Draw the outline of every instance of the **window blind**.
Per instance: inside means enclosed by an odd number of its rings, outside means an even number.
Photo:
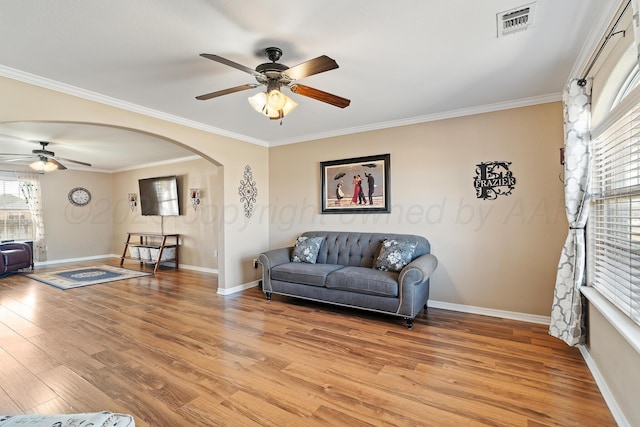
[[[26,200],[20,188],[20,182],[16,180],[0,179],[0,240],[26,239],[34,237],[32,217]]]
[[[638,104],[592,141],[593,150],[592,189],[588,234],[589,240],[589,283],[635,322],[640,325],[640,104]]]

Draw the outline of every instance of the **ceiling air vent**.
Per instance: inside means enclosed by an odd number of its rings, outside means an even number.
[[[505,11],[497,14],[497,36],[498,38],[521,31],[525,30],[533,24],[536,3],[531,3],[526,5]]]

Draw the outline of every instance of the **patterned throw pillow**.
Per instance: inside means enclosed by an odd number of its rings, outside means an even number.
[[[379,254],[374,263],[374,268],[383,271],[390,271],[399,272],[401,269],[412,261],[414,252],[417,246],[417,242],[405,241],[400,241],[392,239],[386,239],[382,242]]]
[[[315,264],[317,259],[319,250],[321,245],[324,240],[324,237],[313,237],[299,236],[297,239],[291,258],[291,262],[308,263]]]

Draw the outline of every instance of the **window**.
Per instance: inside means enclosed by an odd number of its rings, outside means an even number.
[[[30,210],[21,189],[20,181],[16,180],[0,179],[0,240],[29,239],[34,239],[34,228]]]
[[[634,89],[640,84],[640,69],[637,63],[631,72],[630,72],[618,93],[611,107],[612,110],[615,107]]]
[[[592,193],[589,222],[589,264],[590,268],[589,283],[635,322],[640,325],[640,103],[638,103],[593,141]]]

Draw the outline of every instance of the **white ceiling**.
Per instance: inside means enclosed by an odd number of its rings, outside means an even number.
[[[267,1],[195,0],[3,0],[0,15],[0,74],[164,118],[261,145],[272,146],[318,138],[561,99],[560,94],[575,65],[583,60],[621,0],[537,0],[533,25],[524,31],[498,39],[495,14],[533,2],[529,0],[378,0],[356,1],[334,0]],[[67,124],[0,124],[0,152],[27,152],[36,147],[16,146],[15,139],[52,141],[50,149],[60,156],[93,163],[98,169],[111,170],[153,162],[152,151],[167,159],[190,154],[176,146],[122,130]],[[300,83],[351,99],[351,106],[342,109],[286,91],[299,105],[283,122],[269,120],[249,107],[247,97],[261,90],[254,89],[204,101],[195,100],[197,95],[255,82],[250,74],[198,56],[201,52],[219,55],[253,69],[268,59],[259,51],[269,46],[279,46],[284,52],[280,62],[292,66],[324,54],[336,60],[340,68],[302,79]],[[126,160],[119,144],[128,145]]]

